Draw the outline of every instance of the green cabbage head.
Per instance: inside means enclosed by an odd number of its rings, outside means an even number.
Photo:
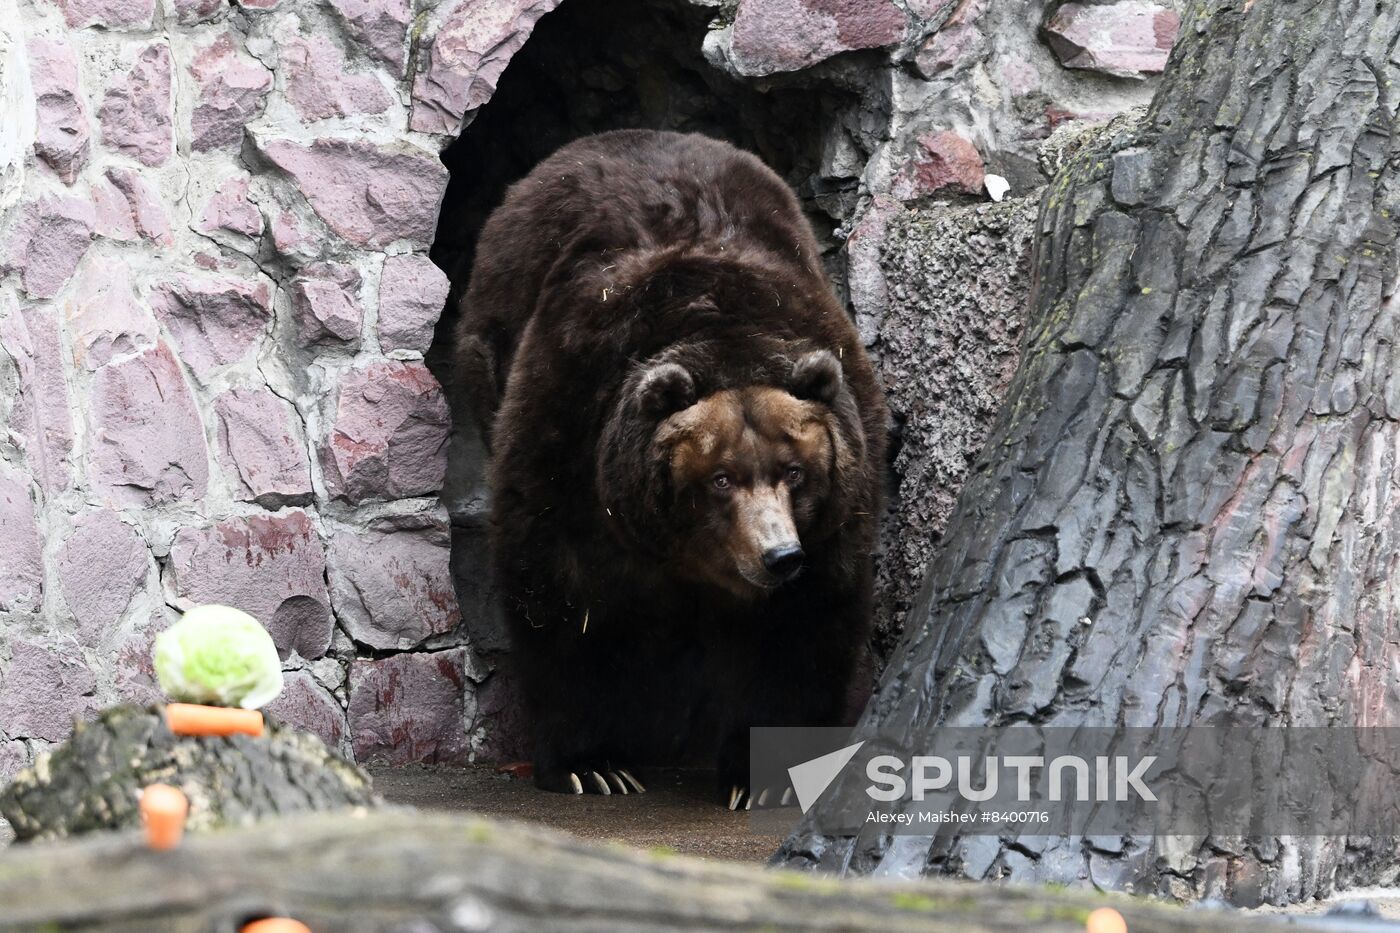
[[[284,686],[279,656],[271,636],[255,618],[237,609],[219,605],[204,605],[186,612],[180,620],[157,636],[154,645],[154,665],[161,688],[173,701],[257,709],[274,699]]]

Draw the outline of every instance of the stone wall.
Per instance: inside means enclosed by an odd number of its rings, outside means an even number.
[[[472,684],[483,677],[451,587],[447,516],[440,502],[450,421],[442,390],[423,362],[448,290],[447,277],[427,258],[449,174],[438,158],[550,3],[467,3],[442,8],[400,0],[257,0],[231,5],[225,0],[5,0],[0,5],[0,272],[0,774],[68,733],[72,717],[122,698],[153,698],[148,645],[177,610],[205,601],[239,605],[266,622],[286,660],[290,685],[272,710],[362,758],[460,762],[490,747]]]
[[[470,127],[551,0],[0,0],[0,778],[67,734],[73,717],[123,698],[151,700],[150,639],[185,606],[218,600],[246,608],[269,625],[285,658],[289,686],[272,710],[361,758],[454,763],[516,751],[519,731],[506,683],[493,672],[503,647],[481,578],[479,456],[465,440],[454,448],[456,534],[441,495],[449,460],[450,409],[428,364],[450,280],[429,258],[450,176],[438,153]],[[967,321],[981,304],[978,255],[1026,248],[1025,207],[977,214],[946,245],[968,259],[949,276],[905,213],[961,209],[986,198],[984,171],[999,171],[1023,197],[1045,179],[1033,152],[1055,123],[1113,112],[1144,99],[1174,31],[1173,13],[1141,0],[1040,9],[972,0],[866,0],[833,6],[796,0],[745,0],[701,8],[709,29],[694,38],[716,80],[685,105],[725,107],[726,88],[746,88],[745,107],[716,121],[763,140],[780,109],[752,103],[815,97],[811,151],[783,166],[830,236],[833,269],[873,349],[892,384],[918,385],[937,405],[958,407],[975,394],[966,424],[901,453],[907,502],[928,502],[924,483],[943,484],[905,542],[934,535],[959,471],[922,468],[917,457],[953,463],[981,442],[975,424],[995,407],[998,378],[967,381],[906,370],[920,365],[919,339],[940,344],[922,366],[959,359],[964,340],[1012,340],[1012,327]],[[885,578],[898,590],[921,572],[917,541]],[[644,114],[670,113],[663,88],[638,78]],[[895,394],[905,425],[935,426],[928,409],[908,412]],[[999,321],[1012,293],[995,283]],[[958,303],[942,305],[942,287],[960,289]],[[1010,365],[999,344],[991,372]]]

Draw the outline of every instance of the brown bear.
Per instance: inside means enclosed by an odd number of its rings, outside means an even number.
[[[592,135],[564,146],[511,188],[482,231],[461,313],[455,368],[489,445],[495,563],[533,733],[535,781],[540,788],[569,793],[641,792],[640,763],[689,758],[702,746],[716,753],[721,797],[732,807],[746,802],[749,726],[838,724],[852,671],[868,629],[886,425],[886,407],[856,330],[823,274],[817,241],[791,189],[755,156],[701,135],[629,130]]]

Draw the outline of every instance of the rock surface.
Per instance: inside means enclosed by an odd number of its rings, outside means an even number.
[[[64,182],[71,185],[88,157],[90,149],[89,118],[81,84],[77,57],[71,46],[45,39],[35,39],[29,45],[31,77],[38,113],[35,152]]]
[[[143,353],[103,367],[93,376],[89,413],[89,472],[94,485],[116,503],[139,507],[199,499],[207,491],[208,459],[201,416],[172,351],[163,343]]]
[[[95,706],[93,697],[96,687],[95,675],[78,659],[57,649],[26,641],[16,640],[9,645],[9,658],[0,677],[0,720],[9,734],[16,737],[35,738],[57,743],[68,737],[76,720],[87,715]]]
[[[387,351],[399,349],[426,353],[434,337],[434,329],[448,296],[449,284],[447,276],[427,257],[421,254],[402,254],[387,257],[381,275],[379,292],[378,329],[382,348]]]
[[[446,453],[450,426],[448,409],[440,387],[426,367],[420,363],[387,360],[352,370],[337,392],[331,431],[322,448],[321,457],[328,493],[351,502],[425,495],[441,489],[446,470]]]
[[[330,646],[333,623],[325,582],[326,560],[320,537],[307,512],[296,509],[224,521],[204,529],[184,528],[177,533],[170,549],[168,584],[183,607],[212,603],[232,606],[251,614],[265,625],[284,658],[294,651],[306,660],[322,657]]]
[[[271,506],[309,496],[311,492],[310,467],[306,444],[294,408],[266,387],[238,386],[216,397],[214,407],[218,420],[218,455],[221,465],[236,482],[239,497],[245,501],[266,503]]]
[[[95,210],[90,202],[73,197],[54,194],[43,196],[24,205],[16,211],[0,256],[0,267],[18,273],[26,296],[36,299],[54,298],[72,276],[91,243],[96,217]]]
[[[1120,77],[1138,78],[1163,72],[1180,24],[1180,17],[1174,9],[1145,0],[1120,0],[1107,4],[1066,3],[1060,6],[1044,27],[1048,43],[1066,67],[1093,70]]]
[[[990,205],[963,207],[942,206],[900,213],[891,219],[879,251],[880,273],[891,286],[880,326],[877,353],[891,411],[900,427],[895,469],[899,477],[897,508],[888,513],[882,527],[882,552],[877,579],[878,643],[887,648],[896,638],[969,469],[980,449],[1019,360],[1022,324],[1030,289],[1030,255],[1038,198],[1030,197]]]
[[[238,50],[234,36],[225,33],[197,53],[188,69],[196,87],[197,100],[190,117],[191,147],[198,152],[237,144],[242,140],[244,126],[261,111],[264,97],[272,85],[272,73],[256,59]]]
[[[159,283],[151,294],[151,307],[175,340],[182,357],[200,379],[207,377],[216,369],[239,360],[255,346],[271,320],[271,290],[264,281],[184,274]]]
[[[148,166],[161,166],[169,159],[174,144],[171,57],[169,47],[161,42],[145,48],[137,57],[135,63],[123,79],[113,83],[106,92],[99,114],[104,142]]]
[[[43,590],[43,567],[41,543],[28,476],[7,464],[0,463],[0,611],[32,611],[38,608]]]
[[[413,83],[413,103],[410,129],[427,133],[456,134],[465,114],[488,101],[509,61],[524,44],[538,19],[558,5],[559,0],[458,0],[445,17],[426,53],[427,65]]]
[[[382,660],[357,660],[351,665],[349,715],[355,758],[362,762],[381,760],[396,764],[418,761],[447,764],[465,762],[469,751],[463,695],[467,685],[464,650],[454,649],[443,652],[407,652]]]
[[[320,138],[306,146],[289,139],[268,140],[262,148],[268,159],[289,175],[318,216],[336,233],[358,246],[382,247],[402,238],[424,246],[432,241],[439,206],[447,181],[446,169],[426,152],[403,146],[382,146],[367,142]]]
[[[903,39],[907,22],[906,13],[890,0],[739,0],[726,53],[730,63],[742,75],[757,77],[807,68],[840,53],[893,46]]]
[[[340,263],[319,263],[305,268],[292,285],[292,304],[295,315],[298,340],[303,347],[349,346],[358,343],[363,319],[360,298],[361,276],[355,267]]]
[[[149,549],[135,528],[121,520],[118,512],[108,509],[97,509],[75,517],[72,531],[60,547],[56,560],[58,584],[69,610],[77,622],[79,635],[88,643],[100,643],[116,627],[135,595],[145,587],[153,565]]]
[[[353,639],[377,649],[410,649],[432,636],[450,632],[461,618],[449,581],[450,535],[445,521],[429,516],[415,516],[395,521],[380,522],[363,532],[333,536],[329,556],[330,592],[338,618]]]

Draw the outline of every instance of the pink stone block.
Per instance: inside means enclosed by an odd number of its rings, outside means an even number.
[[[557,6],[560,0],[460,0],[444,19],[424,54],[427,64],[414,80],[410,128],[421,132],[454,135],[460,131],[463,116],[489,100],[504,69],[528,38],[538,20]]]
[[[337,616],[353,639],[378,649],[410,649],[430,637],[448,632],[461,620],[449,567],[451,538],[446,523],[426,515],[375,524],[368,528],[331,537],[329,555],[330,591]]]
[[[0,611],[33,612],[40,608],[44,580],[41,542],[31,490],[31,480],[27,474],[8,464],[0,461]]]
[[[335,263],[315,263],[305,268],[292,283],[291,292],[299,345],[305,347],[346,346],[359,343],[363,314],[359,294],[361,279],[353,265]]]
[[[357,503],[371,499],[396,499],[431,494],[441,488],[446,468],[446,450],[451,421],[441,387],[422,363],[379,360],[347,373],[338,390],[331,429],[320,454],[328,492],[333,496]]]
[[[350,37],[360,44],[372,56],[392,66],[397,74],[402,74],[406,59],[406,46],[412,13],[410,0],[330,0],[330,5],[340,17]]]
[[[148,29],[152,23],[155,7],[155,0],[57,0],[68,26],[74,28],[97,26],[109,29],[131,28]]]
[[[70,736],[75,719],[85,717],[96,708],[95,698],[96,682],[93,674],[71,650],[63,653],[31,642],[16,640],[10,644],[10,658],[0,671],[0,728],[10,735],[59,742]]]
[[[985,37],[976,26],[969,24],[946,25],[926,41],[915,55],[915,64],[924,77],[931,78],[976,60],[985,49]]]
[[[265,96],[272,86],[272,73],[256,59],[237,48],[233,34],[226,32],[196,54],[189,69],[195,85],[196,99],[190,118],[191,148],[197,152],[240,144],[244,126],[260,114]]]
[[[729,62],[739,73],[754,77],[804,69],[843,52],[884,47],[901,42],[907,23],[907,15],[891,0],[739,0],[733,24],[729,51]]]
[[[408,145],[380,146],[368,142],[323,138],[304,146],[286,138],[267,141],[264,154],[290,177],[318,215],[335,232],[354,244],[379,248],[402,238],[426,247],[433,240],[440,203],[446,189],[447,171],[437,157]]]
[[[226,8],[226,0],[174,0],[174,8],[177,20],[184,25],[192,25],[212,21]]]
[[[323,656],[330,644],[333,625],[325,582],[325,558],[322,544],[309,516],[301,510],[287,510],[275,514],[228,519],[210,527],[180,529],[171,546],[169,570],[176,597],[192,605],[214,603],[232,606],[253,615],[268,629],[284,658],[294,651],[306,660]]]
[[[419,763],[458,764],[467,762],[470,750],[465,728],[466,652],[461,648],[438,652],[414,652],[398,654],[381,660],[355,660],[350,671],[349,724],[356,761],[382,760],[395,764]]]
[[[1066,3],[1059,7],[1044,27],[1045,39],[1065,67],[1093,70],[1121,77],[1138,78],[1163,72],[1180,25],[1180,17],[1173,9],[1145,0],[1121,0],[1108,4]]]
[[[55,564],[60,591],[79,627],[79,634],[85,644],[96,645],[113,631],[135,595],[147,585],[152,565],[151,557],[145,542],[133,527],[123,522],[115,511],[97,508],[75,518],[73,529],[60,547]]]
[[[237,487],[236,493],[240,499],[275,506],[285,501],[309,497],[311,492],[309,456],[296,413],[290,404],[264,386],[239,386],[215,398],[214,409],[218,419],[218,454],[220,462]]]
[[[104,141],[115,150],[138,160],[149,167],[163,165],[168,159],[174,146],[173,125],[173,100],[171,90],[171,60],[169,48],[161,42],[145,48],[125,78],[107,89],[99,115]]]
[[[306,671],[289,671],[284,676],[284,688],[277,698],[265,707],[264,711],[276,720],[295,729],[318,736],[331,750],[339,750],[347,730],[346,715],[339,702]]]
[[[270,288],[263,279],[247,280],[223,276],[207,276],[196,273],[184,273],[156,285],[150,296],[150,303],[158,318],[164,323],[179,347],[182,358],[201,380],[217,369],[245,357],[265,334],[272,317]]]
[[[129,204],[126,197],[104,176],[93,180],[91,184],[92,199],[95,211],[94,231],[100,237],[123,242],[134,241],[138,236]]]
[[[400,349],[426,352],[431,345],[435,327],[447,300],[450,284],[446,275],[424,254],[403,254],[386,257],[380,281],[378,323],[381,345],[385,351]]]
[[[0,321],[0,346],[15,361],[19,374],[19,395],[10,413],[10,423],[22,444],[26,462],[47,493],[55,494],[69,487],[72,481],[71,458],[74,442],[70,402],[63,362],[64,353],[57,314],[51,306],[28,306]]]
[[[892,184],[892,194],[900,200],[908,201],[941,193],[958,193],[978,195],[982,192],[985,170],[981,155],[972,143],[954,131],[948,130],[920,135],[917,140],[920,150],[897,174]]]
[[[391,105],[393,100],[383,86],[370,74],[358,74],[351,72],[341,49],[326,37],[314,35],[308,38],[297,37],[286,41],[281,50],[281,65],[286,78],[287,96],[302,119],[309,122],[364,113],[381,113]]]
[[[36,37],[29,44],[30,79],[36,103],[36,135],[34,146],[36,156],[45,163],[67,184],[72,184],[88,158],[90,147],[89,117],[83,95],[77,57],[69,44]]]
[[[0,269],[19,272],[24,291],[31,298],[43,299],[55,297],[71,277],[91,242],[96,221],[95,209],[90,201],[56,194],[46,194],[24,204],[14,211],[14,217],[4,241],[4,251],[0,258]]]
[[[164,246],[172,246],[174,241],[169,218],[164,202],[157,190],[136,171],[122,167],[113,167],[106,170],[105,177],[124,200],[130,220],[130,227],[140,237]],[[122,230],[126,230],[126,223],[121,221],[118,225]]]
[[[180,615],[169,607],[160,607],[150,616],[123,633],[117,642],[114,652],[115,659],[113,685],[116,693],[123,701],[143,705],[165,702],[166,698],[159,686],[154,667],[152,652],[156,635],[176,622]]]
[[[212,233],[220,230],[249,237],[256,237],[262,234],[264,224],[262,215],[249,196],[250,175],[234,175],[224,182],[206,202],[195,227],[199,232]]]
[[[197,500],[205,494],[208,480],[208,457],[200,415],[173,353],[162,343],[140,355],[103,367],[94,376],[88,406],[88,468],[91,481],[115,503],[140,507]]]
[[[131,284],[129,266],[121,260],[95,255],[84,263],[74,287],[72,299],[65,305],[74,363],[90,371],[104,366],[115,358],[155,346],[158,336],[158,328],[152,315],[137,299]]]
[[[15,740],[13,741],[0,741],[0,786],[7,785],[14,776],[30,764],[30,757],[27,749],[23,742]]]

